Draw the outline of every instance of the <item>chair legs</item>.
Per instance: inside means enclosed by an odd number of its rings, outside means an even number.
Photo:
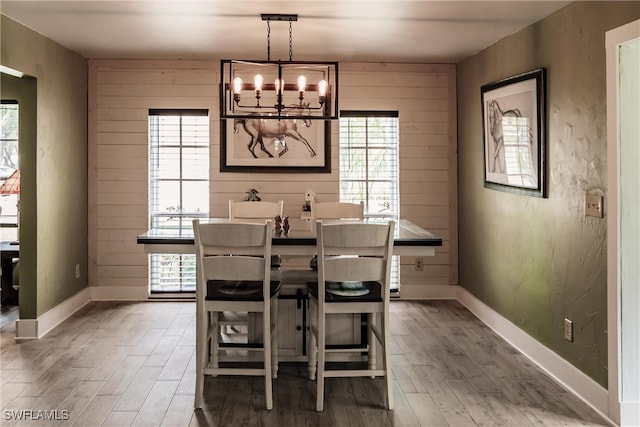
[[[196,329],[196,376],[195,397],[194,408],[202,408],[204,401],[204,370],[208,363],[208,342],[205,338],[208,332],[209,318],[209,313],[203,310],[197,310]]]
[[[385,400],[386,408],[390,410],[394,408],[392,374],[390,360],[390,349],[388,339],[390,334],[388,320],[382,313],[367,313],[367,333],[369,342],[367,366],[369,370],[378,372],[371,372],[371,378],[375,378],[376,374],[385,376]],[[310,301],[309,307],[310,323],[310,331],[308,345],[308,372],[310,380],[316,380],[316,411],[324,411],[324,398],[325,378],[336,376],[326,372],[326,335],[325,331],[326,321],[325,317],[318,314],[318,308],[314,301]],[[378,342],[382,351],[383,374],[377,366],[378,362],[376,354]],[[355,372],[353,376],[362,376],[369,373],[365,371],[359,374]],[[380,330],[376,326],[378,314],[380,318]],[[339,376],[350,376],[341,374]]]
[[[324,376],[326,361],[326,352],[325,350],[326,346],[325,321],[325,317],[320,317],[318,320],[318,351],[317,349],[318,357],[318,361],[316,385],[316,389],[317,393],[316,398],[316,411],[324,411]]]
[[[221,313],[217,312],[209,312],[208,334],[207,335],[208,341],[210,345],[210,351],[208,355],[208,363],[209,367],[216,369],[219,367],[219,343],[221,333],[221,329],[219,324]],[[217,374],[212,376],[217,377]]]
[[[325,321],[325,317],[319,315],[319,309],[316,303],[310,299],[309,307],[310,331],[308,341],[308,374],[310,380],[316,380],[316,411],[323,411],[324,401],[324,387],[326,354],[324,350],[326,346]]]
[[[387,409],[391,410],[394,409],[393,386],[391,363],[390,345],[389,342],[390,335],[389,320],[388,316],[381,316],[383,340],[383,360],[385,372],[386,397]]]
[[[310,302],[309,305],[309,320],[310,318],[309,334],[307,351],[308,359],[308,377],[311,381],[316,379],[317,356],[318,352],[317,337],[318,334],[317,329],[317,323],[312,322],[315,318],[317,321],[317,308],[314,304]]]
[[[263,350],[265,389],[265,404],[267,410],[271,410],[273,406],[272,389],[272,340],[266,338],[271,336],[272,322],[269,313],[263,313]]]
[[[270,326],[271,348],[271,364],[272,378],[277,380],[278,374],[278,366],[279,362],[278,353],[278,329],[277,325],[278,319],[278,302],[277,297],[271,299],[271,322]]]
[[[204,382],[206,369],[218,369],[220,360],[220,337],[224,326],[220,324],[221,312],[203,310],[196,322],[196,379],[194,408],[202,408],[204,403]],[[267,410],[272,410],[273,404],[272,379],[277,378],[278,366],[278,336],[277,325],[278,311],[277,296],[271,299],[271,314],[263,313],[263,337],[270,337],[269,339],[263,338],[263,374],[265,381],[265,405]],[[212,376],[217,377],[217,373],[211,373]],[[229,374],[228,370],[225,374]]]
[[[376,356],[376,352],[377,342],[376,337],[374,333],[376,313],[367,313],[367,333],[369,346],[368,353],[368,368],[371,370],[375,369],[377,363]],[[371,378],[375,378],[374,374]]]

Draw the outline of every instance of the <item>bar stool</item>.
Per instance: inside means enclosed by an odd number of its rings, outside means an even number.
[[[322,224],[322,220],[317,222],[318,281],[308,285],[311,331],[308,347],[310,379],[315,379],[317,374],[317,394],[316,411],[323,411],[325,377],[365,377],[384,376],[386,386],[386,409],[393,409],[393,398],[389,342],[389,315],[391,258],[393,247],[395,222],[381,223],[352,223]],[[364,350],[361,346],[350,349],[331,349],[326,347],[326,319],[330,314],[358,313],[367,315],[367,325],[368,345]],[[326,354],[332,351],[366,353],[367,367],[360,369],[328,369],[326,365]],[[382,346],[382,368],[377,368],[376,351],[377,342]],[[376,322],[380,316],[380,325]]]
[[[273,408],[272,388],[272,373],[277,370],[277,298],[281,282],[271,280],[270,260],[273,222],[268,220],[263,224],[235,223],[201,223],[197,218],[193,223],[196,252],[197,280],[196,295],[196,368],[195,407],[202,408],[204,398],[204,375],[242,375],[265,376],[265,403],[267,411]],[[220,344],[220,322],[223,312],[249,312],[262,314],[262,344],[249,343],[232,347],[248,352],[259,351],[263,355],[261,368],[237,367],[220,367],[220,353],[226,350]]]

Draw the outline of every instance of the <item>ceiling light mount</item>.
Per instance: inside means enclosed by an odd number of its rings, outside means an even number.
[[[221,60],[221,118],[254,118],[258,117],[279,119],[292,118],[327,120],[337,119],[338,106],[337,101],[337,62],[293,61],[292,54],[293,43],[292,30],[292,22],[298,21],[298,14],[261,14],[262,20],[267,22],[267,61],[229,60]],[[271,44],[271,21],[282,22],[289,22],[289,61],[272,61],[270,56]]]
[[[282,21],[293,22],[298,21],[298,15],[296,14],[274,14],[263,13],[261,16],[262,21]]]

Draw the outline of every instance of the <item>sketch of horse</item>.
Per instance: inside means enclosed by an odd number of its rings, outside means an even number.
[[[297,119],[293,115],[292,118],[282,119],[260,119],[262,118],[238,119],[234,119],[234,131],[236,134],[241,126],[250,137],[250,141],[248,145],[248,149],[254,158],[258,158],[255,152],[256,145],[260,145],[260,149],[270,157],[274,157],[266,148],[264,144],[264,138],[275,138],[284,139],[284,137],[288,137],[294,140],[302,142],[306,147],[311,157],[316,156],[316,153],[307,140],[298,130],[298,124],[300,119],[306,128],[311,126],[311,121],[305,118]],[[288,144],[284,144],[284,149],[277,155],[281,158],[288,150]]]
[[[512,109],[503,111],[496,100],[493,100],[488,103],[488,111],[489,131],[493,140],[493,153],[490,165],[490,173],[506,174],[506,164],[504,146],[503,125],[502,121],[503,117],[523,117],[519,109]]]

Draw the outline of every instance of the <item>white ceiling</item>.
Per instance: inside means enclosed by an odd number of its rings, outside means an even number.
[[[314,60],[455,63],[541,19],[571,2],[568,1],[433,1],[411,0],[299,0],[295,1],[243,0],[172,1],[154,0],[60,1],[0,0],[0,11],[5,15],[75,51],[88,58],[199,59],[225,58],[259,60],[267,57],[267,24],[261,20],[260,13],[299,14],[299,20],[293,23],[293,60]],[[271,22],[271,59],[288,59],[289,25],[285,22]]]

